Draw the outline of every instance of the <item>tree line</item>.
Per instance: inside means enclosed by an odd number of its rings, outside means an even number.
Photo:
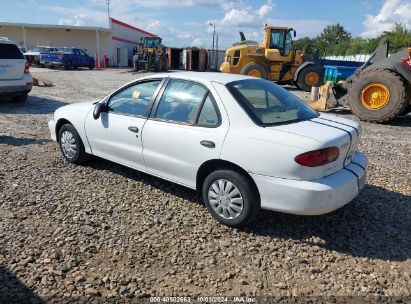
[[[405,25],[397,23],[392,31],[384,31],[379,37],[367,39],[360,37],[352,37],[351,33],[346,30],[343,26],[338,23],[334,25],[329,25],[317,36],[313,38],[307,37],[297,39],[294,43],[295,47],[300,49],[308,54],[312,54],[317,50],[319,50],[321,56],[331,55],[340,56],[360,54],[371,54],[378,46],[380,39],[387,38],[390,40],[390,52],[394,53],[403,48],[411,45],[411,31],[407,29]]]

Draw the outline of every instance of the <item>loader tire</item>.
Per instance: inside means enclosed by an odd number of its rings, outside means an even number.
[[[297,87],[302,90],[308,92],[310,92],[312,87],[319,87],[322,85],[324,76],[324,71],[322,67],[315,65],[312,64],[305,67],[300,71],[299,72],[297,78]]]
[[[402,112],[401,117],[402,115],[406,115],[410,113],[411,111],[411,104],[409,104],[405,109],[403,113]]]
[[[251,63],[246,64],[241,71],[241,74],[244,75],[262,78],[263,79],[268,79],[268,72],[266,68],[262,65],[258,63],[253,62],[249,62]]]
[[[371,70],[360,75],[358,79],[353,84],[348,94],[348,101],[351,111],[359,118],[364,121],[380,123],[390,121],[403,114],[407,107],[409,98],[409,93],[405,82],[401,75],[391,70]]]

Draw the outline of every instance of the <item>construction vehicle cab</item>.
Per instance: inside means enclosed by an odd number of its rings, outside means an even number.
[[[144,70],[148,71],[153,70],[157,72],[162,71],[166,71],[167,69],[166,51],[164,46],[162,44],[162,39],[157,36],[153,37],[141,37],[141,43],[134,48],[133,61],[135,71]]]
[[[293,39],[296,35],[295,29],[286,27],[276,27],[266,26],[264,30],[264,38],[261,45],[254,41],[246,40],[244,34],[240,32],[241,41],[235,44],[230,48],[226,50],[226,54],[225,61],[220,68],[221,72],[247,75],[271,80],[276,82],[293,84],[306,91],[310,91],[312,86],[321,86],[323,79],[323,68],[318,58],[309,61],[305,60],[304,55],[301,50],[295,50],[293,46]]]

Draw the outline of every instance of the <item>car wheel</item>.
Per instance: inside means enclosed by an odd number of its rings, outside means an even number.
[[[94,64],[89,64],[89,68],[90,70],[94,69]]]
[[[28,95],[26,92],[25,94],[21,94],[13,97],[12,100],[15,102],[25,102],[27,100],[28,96]]]
[[[221,223],[228,226],[235,227],[243,226],[254,220],[260,208],[259,196],[256,190],[247,178],[243,175],[231,170],[217,170],[208,175],[204,182],[202,191],[205,204],[207,208],[214,218]]]
[[[59,143],[61,151],[65,159],[71,163],[78,164],[82,163],[89,159],[89,155],[85,151],[84,145],[80,137],[74,127],[70,124],[66,124],[61,127],[59,134]]]

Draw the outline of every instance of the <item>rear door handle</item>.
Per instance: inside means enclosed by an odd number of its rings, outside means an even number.
[[[138,127],[133,126],[129,126],[128,129],[130,131],[136,133],[140,132],[139,131]]]
[[[215,143],[211,141],[205,140],[203,140],[199,143],[205,147],[210,148],[215,148]]]

